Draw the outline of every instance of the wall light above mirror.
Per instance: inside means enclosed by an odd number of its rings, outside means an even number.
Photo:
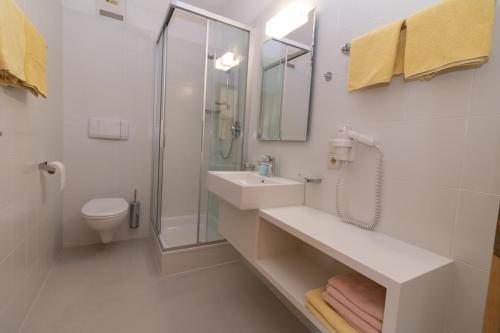
[[[291,32],[297,29],[308,22],[309,14],[308,16],[309,11],[305,3],[301,2],[296,2],[291,4],[279,13],[266,23],[266,35],[276,38],[283,38]]]
[[[286,8],[267,23],[265,33],[273,35],[263,42],[261,63],[262,71],[261,104],[258,138],[264,141],[306,141],[308,134],[308,126],[313,67],[314,41],[316,10],[302,3],[294,3]]]

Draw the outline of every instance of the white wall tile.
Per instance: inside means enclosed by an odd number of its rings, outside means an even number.
[[[413,183],[394,180],[388,178],[384,182],[382,221],[377,229],[394,237],[432,251],[445,256],[451,256],[451,250],[455,215],[458,198],[458,190],[445,187],[433,186],[420,183]]]
[[[136,230],[128,229],[128,223],[123,223],[115,236],[115,240],[119,240],[149,236],[149,208],[152,141],[152,119],[154,92],[154,42],[148,35],[138,29],[66,8],[64,12],[64,83],[64,161],[67,167],[67,187],[64,193],[63,223],[64,227],[64,246],[73,246],[100,242],[98,234],[88,228],[81,216],[81,208],[89,200],[101,197],[121,197],[132,201],[134,188],[138,190],[138,198],[141,202],[141,227]],[[93,117],[107,119],[124,120],[130,122],[130,135],[128,141],[97,140],[88,138],[88,119]]]
[[[429,81],[415,81],[407,84],[407,89],[409,90],[407,104],[406,114],[408,119],[442,118],[453,117],[462,117],[470,115],[470,104],[473,76],[473,71],[469,70],[453,72],[438,76]]]
[[[461,191],[454,238],[453,255],[454,258],[484,270],[489,270],[492,258],[498,212],[500,208],[500,196],[495,196],[481,193],[465,191]]]
[[[462,178],[462,187],[472,190],[496,194],[500,194],[500,116],[486,117],[471,118],[468,125],[466,147],[464,157],[464,168]]]
[[[368,122],[397,121],[404,120],[407,96],[408,92],[405,85],[400,78],[395,78],[390,86],[386,86],[375,88],[371,88],[363,91],[347,92],[347,84],[341,79],[333,85],[330,93],[334,96],[336,103],[332,106],[335,111],[336,120],[340,123],[361,123]]]
[[[351,127],[355,130],[373,136],[379,142],[384,154],[384,160],[385,174],[390,177],[436,185],[454,187],[458,187],[460,183],[460,173],[463,156],[463,148],[465,140],[466,120],[462,118],[455,118],[451,119],[432,119],[398,122],[386,122],[374,124],[355,124]]]
[[[496,20],[495,25],[495,32],[493,36],[493,49],[488,63],[477,69],[474,74],[474,80],[472,98],[471,113],[475,115],[494,114],[500,114],[500,96],[497,88],[498,82],[498,78],[500,74],[500,34],[497,32],[500,31],[500,24],[499,20]],[[497,18],[500,13],[500,8],[496,7]]]
[[[0,129],[3,133],[0,140],[0,332],[17,332],[48,271],[48,266],[54,259],[61,247],[62,212],[60,196],[55,178],[46,178],[40,174],[37,166],[41,161],[62,160],[62,42],[61,37],[62,27],[61,6],[58,0],[47,0],[42,3],[36,0],[17,1],[33,23],[43,35],[48,45],[47,60],[49,91],[48,99],[37,98],[22,89],[0,87]],[[45,263],[42,271],[39,258],[43,255]]]

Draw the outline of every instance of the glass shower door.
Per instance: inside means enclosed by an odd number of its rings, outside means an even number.
[[[163,81],[164,77],[163,72],[164,56],[164,32],[160,37],[159,41],[156,46],[155,69],[155,89],[153,121],[153,152],[152,173],[151,196],[151,200],[150,213],[153,226],[156,233],[161,232],[161,196],[162,162],[163,164],[162,153],[162,143],[163,145],[161,134],[162,130],[163,98],[163,90],[164,86]]]
[[[218,198],[206,190],[205,182],[208,171],[228,171],[241,170],[243,157],[243,128],[245,113],[246,90],[249,46],[249,32],[240,29],[217,21],[209,20],[208,25],[207,58],[205,103],[204,140],[203,144],[202,185],[200,189],[200,211],[199,242],[210,242],[219,240],[223,238],[218,232]]]
[[[207,18],[181,10],[175,10],[165,33],[164,72],[165,78],[164,98],[162,102],[164,106],[163,153],[161,213],[161,228],[160,239],[164,248],[175,248],[192,245],[198,243],[198,238],[200,183],[202,159],[204,104],[206,52]]]
[[[209,194],[206,187],[206,178],[209,170],[240,170],[243,156],[243,132],[249,44],[249,31],[211,19],[202,14],[175,8],[169,12],[167,25],[157,45],[157,67],[155,116],[152,203],[152,221],[164,250],[169,250],[222,240],[222,236],[218,232],[218,202],[216,197]]]

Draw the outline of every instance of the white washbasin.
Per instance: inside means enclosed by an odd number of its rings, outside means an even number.
[[[249,210],[285,206],[302,205],[304,202],[304,184],[300,182],[278,177],[263,177],[253,172],[225,172],[209,171],[207,179],[207,184],[208,190],[241,210]]]

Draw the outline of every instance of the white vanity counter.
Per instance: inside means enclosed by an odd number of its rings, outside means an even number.
[[[445,302],[453,260],[376,232],[366,231],[342,222],[335,216],[304,206],[263,209],[259,211],[255,267],[293,304],[323,332],[327,332],[309,313],[305,307],[305,292],[325,285],[328,278],[341,272],[330,269],[314,259],[303,250],[304,244],[311,246],[327,256],[375,281],[387,289],[383,332],[419,333],[424,332],[441,332],[443,327]]]
[[[214,173],[209,174],[209,190],[221,198],[219,206],[219,231],[266,280],[297,310],[307,319],[307,323],[316,331],[328,332],[305,308],[305,293],[310,290],[326,286],[328,279],[335,275],[356,271],[385,287],[387,291],[383,324],[383,333],[443,333],[446,302],[453,266],[452,260],[377,232],[367,231],[344,223],[337,217],[303,205],[303,184],[279,179],[258,179],[256,175],[247,173]],[[277,208],[268,208],[272,197],[278,206],[295,205]]]
[[[263,209],[258,213],[261,217],[305,242],[315,247],[330,256],[381,284],[387,284],[391,283],[402,284],[447,265],[453,263],[451,259],[436,254],[377,232],[367,231],[342,222],[338,217],[304,206]]]

